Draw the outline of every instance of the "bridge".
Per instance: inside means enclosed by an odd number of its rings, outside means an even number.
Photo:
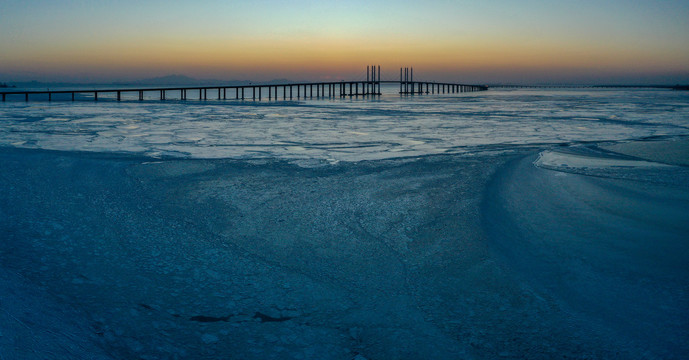
[[[261,100],[267,97],[268,100],[289,100],[305,98],[319,98],[373,96],[382,95],[381,84],[386,83],[399,83],[401,95],[411,95],[472,92],[487,90],[488,86],[428,81],[413,81],[413,68],[400,68],[400,80],[381,80],[380,70],[379,66],[367,66],[366,75],[366,80],[294,83],[204,86],[125,88],[79,89],[60,90],[6,91],[0,93],[3,102],[9,98],[22,99],[28,102],[31,94],[34,101],[38,95],[43,100],[47,97],[47,101],[60,100],[74,100],[83,95],[92,95],[94,101],[105,98],[118,101],[127,100],[136,100],[143,101],[147,95],[165,101],[170,94],[178,94],[177,100],[186,100],[190,99],[207,100],[217,94],[217,100]]]

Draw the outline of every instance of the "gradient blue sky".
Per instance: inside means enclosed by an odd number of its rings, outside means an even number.
[[[203,78],[265,80],[280,78],[307,80],[365,77],[365,66],[373,63],[382,65],[384,77],[396,77],[400,66],[413,66],[418,79],[491,83],[495,82],[640,83],[689,83],[689,1],[626,1],[622,0],[576,1],[451,1],[447,0],[401,1],[279,1],[275,0],[233,1],[137,1],[127,0],[83,1],[1,0],[0,5],[0,81],[36,80],[51,81],[114,81],[177,74]]]

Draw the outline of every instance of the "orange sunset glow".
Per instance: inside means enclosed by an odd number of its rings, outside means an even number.
[[[8,80],[97,81],[124,80],[177,73],[206,78],[266,81],[275,78],[289,78],[297,80],[352,78],[361,74],[363,64],[381,64],[384,77],[394,79],[400,66],[415,66],[426,80],[444,79],[480,82],[587,82],[605,80],[627,82],[643,81],[680,82],[689,79],[689,26],[685,20],[689,13],[689,7],[681,2],[665,2],[660,8],[622,7],[623,1],[601,4],[574,3],[526,8],[502,1],[481,5],[435,2],[422,6],[389,2],[317,3],[307,1],[290,3],[262,1],[242,5],[211,2],[194,8],[175,2],[154,9],[149,18],[142,18],[134,11],[154,6],[129,3],[89,5],[73,2],[58,5],[38,0],[0,5],[0,47],[4,50],[0,59],[0,75]]]

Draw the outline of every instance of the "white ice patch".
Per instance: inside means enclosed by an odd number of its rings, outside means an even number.
[[[547,150],[540,153],[538,158],[533,162],[537,167],[548,168],[587,169],[616,168],[662,168],[673,167],[671,165],[641,160],[623,159],[575,154],[560,152],[551,150]]]

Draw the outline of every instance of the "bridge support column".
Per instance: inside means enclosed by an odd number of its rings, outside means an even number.
[[[380,87],[381,76],[380,65],[378,65],[376,74],[378,79],[377,80],[377,94],[381,94]],[[375,83],[374,85],[374,90],[375,88]]]
[[[404,69],[400,68],[400,91],[398,92],[402,93],[403,89],[403,70]]]

